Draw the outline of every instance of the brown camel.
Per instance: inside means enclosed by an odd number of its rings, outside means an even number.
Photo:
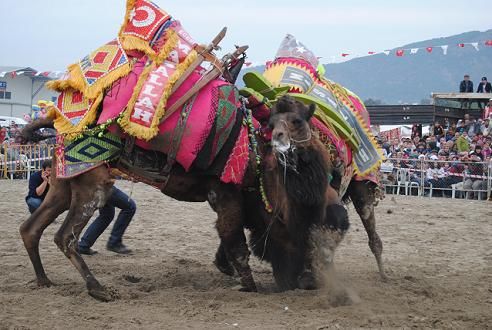
[[[101,166],[71,179],[58,179],[53,174],[51,187],[43,204],[20,226],[20,232],[36,273],[38,285],[47,286],[52,285],[45,273],[39,254],[39,240],[45,228],[59,215],[68,209],[68,215],[55,236],[55,243],[81,274],[86,283],[90,295],[100,300],[107,301],[113,298],[96,279],[77,250],[78,236],[96,210],[104,205],[114,182],[107,167]],[[245,212],[241,186],[222,183],[217,175],[209,175],[202,173],[185,172],[179,165],[174,165],[171,177],[163,191],[167,195],[181,201],[199,202],[208,201],[213,205],[218,217],[216,225],[224,252],[239,275],[244,291],[256,291],[256,286],[248,263],[249,253],[243,229],[245,225],[243,221]],[[36,139],[35,129],[53,124],[47,120],[33,123],[26,128],[24,132],[29,139]],[[254,186],[255,168],[256,164],[252,156],[244,186]],[[325,196],[322,192],[318,199],[323,200]],[[289,207],[290,211],[294,213],[295,207]]]
[[[102,207],[106,201],[111,188],[114,182],[107,167],[101,166],[71,179],[58,179],[53,171],[51,186],[44,202],[20,227],[20,233],[34,268],[39,286],[48,286],[52,284],[46,275],[39,254],[39,241],[44,229],[56,219],[65,209],[69,211],[54,240],[59,248],[78,270],[85,281],[89,294],[99,300],[108,301],[114,299],[111,295],[96,279],[77,250],[78,236],[97,208]],[[207,201],[210,196],[214,196],[215,208],[218,216],[217,223],[217,229],[226,254],[241,278],[242,287],[246,291],[256,291],[256,286],[248,263],[249,253],[243,229],[243,212],[241,187],[222,183],[217,175],[208,175],[201,173],[186,173],[182,167],[175,165],[172,171],[172,175],[162,193],[181,201],[200,202]],[[46,127],[53,124],[48,120],[41,120],[27,126],[24,132],[27,139],[36,138],[35,132],[37,128]],[[254,172],[255,161],[250,161],[250,167]]]
[[[273,217],[260,207],[261,200],[256,192],[244,192],[245,227],[251,231],[249,245],[256,256],[271,263],[276,283],[280,290],[300,288],[305,289],[313,289],[322,284],[323,274],[332,264],[334,250],[342,239],[349,226],[346,210],[338,203],[340,199],[334,187],[329,183],[330,163],[327,149],[312,132],[308,122],[314,111],[314,105],[308,108],[295,100],[283,97],[272,111],[269,124],[272,131],[272,148],[263,152],[266,158],[265,181],[269,198],[276,207]],[[352,200],[369,236],[369,245],[376,258],[382,278],[386,279],[381,258],[382,244],[375,228],[374,206],[376,201],[376,185],[368,181],[363,182],[352,180],[348,190],[344,197],[344,201]],[[215,263],[223,273],[233,275],[233,268],[226,257],[223,246],[219,246]]]

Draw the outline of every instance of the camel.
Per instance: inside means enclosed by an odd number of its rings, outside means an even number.
[[[281,291],[298,288],[305,289],[314,289],[323,285],[323,274],[332,267],[335,249],[343,238],[349,226],[347,213],[335,188],[329,183],[330,161],[326,148],[315,135],[309,121],[316,106],[307,107],[290,97],[282,97],[272,111],[269,122],[272,133],[272,146],[263,152],[266,159],[265,180],[269,200],[277,207],[273,215],[268,214],[260,205],[262,201],[256,192],[245,192],[243,196],[245,204],[245,227],[251,231],[249,245],[256,256],[271,263],[276,284]],[[348,190],[342,199],[345,203],[352,200],[368,234],[370,247],[376,258],[382,279],[386,278],[381,258],[382,244],[375,228],[374,206],[376,199],[376,185],[368,181],[363,182],[352,180]],[[224,246],[218,246],[215,263],[219,270],[228,275],[233,275],[233,268],[224,253]]]
[[[255,212],[263,212],[263,203],[257,191],[253,193],[250,188],[257,189],[256,178],[256,158],[251,155],[243,186],[222,183],[217,175],[202,173],[187,172],[178,164],[174,165],[168,183],[161,192],[177,200],[192,202],[209,202],[217,214],[216,226],[220,240],[216,263],[220,270],[231,266],[238,273],[242,287],[240,291],[258,291],[249,264],[250,254],[243,228],[251,228],[254,240],[263,231],[258,219],[273,219],[274,215],[257,218]],[[54,173],[49,192],[41,206],[20,226],[20,233],[36,274],[38,286],[52,286],[44,270],[39,253],[39,241],[45,229],[65,210],[69,211],[63,223],[55,235],[54,242],[80,273],[85,282],[89,294],[98,300],[109,301],[115,299],[110,291],[101,285],[77,251],[78,237],[96,209],[104,206],[114,181],[107,166],[100,166],[71,179],[58,179]],[[315,248],[310,241],[317,226],[321,230],[328,228],[338,230],[341,238],[348,227],[346,213],[339,208],[326,178],[331,166],[321,153],[297,154],[304,163],[311,157],[318,158],[310,170],[324,184],[303,186],[311,190],[309,196],[300,195],[288,185],[282,188],[283,192],[277,195],[278,185],[282,184],[277,171],[265,172],[265,188],[272,197],[273,206],[282,210],[281,217],[289,220],[287,231],[295,232],[298,222],[308,217],[313,225],[298,238],[294,247],[299,249],[294,260],[281,260],[277,263],[272,262],[275,278],[281,289],[314,288],[316,279],[312,272],[314,262],[311,257]],[[370,247],[377,259],[381,275],[384,275],[381,259],[382,244],[375,230],[375,222],[372,204],[374,198],[366,184],[353,183],[348,192],[361,216],[369,236]],[[312,111],[285,97],[279,101],[279,118],[292,115],[287,109],[292,106],[299,112],[293,126],[304,128],[297,133],[305,137],[310,128],[307,123]],[[285,151],[286,144],[281,136],[287,136],[290,141],[298,141],[292,131],[282,131],[283,119],[272,121],[278,144],[273,146],[278,155]],[[24,133],[28,140],[36,139],[35,129],[52,126],[50,118],[34,122],[25,128]],[[271,258],[275,245],[268,247],[263,252],[257,243],[252,248],[255,254]],[[268,147],[261,145],[260,150],[268,165]],[[289,262],[302,260],[301,266]],[[296,142],[302,151],[301,144]],[[276,254],[283,253],[279,249]],[[328,261],[331,256],[325,256]]]
[[[111,295],[96,279],[77,250],[78,238],[82,230],[97,208],[101,207],[105,204],[114,181],[110,176],[110,172],[106,166],[101,166],[96,168],[71,179],[58,179],[53,175],[50,191],[41,206],[21,225],[20,232],[26,249],[33,264],[39,286],[48,286],[52,284],[46,275],[39,254],[39,240],[45,228],[59,215],[66,210],[70,210],[65,220],[56,234],[54,240],[58,247],[72,263],[85,281],[89,294],[99,300],[108,301],[112,299]],[[172,175],[162,193],[181,201],[197,202],[210,201],[218,215],[216,226],[224,252],[241,278],[242,290],[247,291],[257,291],[248,262],[249,253],[243,228],[244,211],[242,191],[241,186],[222,183],[217,175],[209,175],[201,173],[186,172],[179,165],[175,165],[172,171]],[[52,124],[48,120],[36,122],[26,128],[25,133],[28,138],[33,139],[36,128],[45,127]],[[250,176],[253,180],[246,179],[245,182],[254,181],[255,158],[251,157],[249,168]]]

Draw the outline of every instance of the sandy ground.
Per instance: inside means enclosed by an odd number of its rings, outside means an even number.
[[[424,199],[413,197],[386,198],[377,208],[378,228],[384,243],[384,258],[391,280],[385,283],[379,279],[374,259],[367,245],[366,234],[352,206],[350,212],[352,226],[336,257],[337,272],[342,284],[360,298],[360,302],[347,306],[334,306],[328,290],[275,293],[270,266],[253,258],[252,267],[260,289],[260,293],[242,293],[237,291],[238,280],[221,274],[211,265],[218,240],[213,225],[215,216],[206,204],[190,204],[173,201],[152,188],[139,183],[134,186],[133,196],[139,206],[136,215],[125,236],[125,243],[135,251],[131,256],[119,256],[104,249],[108,233],[104,233],[95,246],[100,254],[86,258],[89,266],[100,281],[116,290],[120,298],[112,303],[100,303],[89,297],[78,273],[52,242],[53,236],[62,219],[48,228],[41,242],[41,255],[49,277],[57,286],[39,290],[33,282],[34,273],[18,234],[19,223],[28,216],[24,198],[27,183],[0,181],[0,328],[28,329],[171,328],[211,328],[216,329],[239,328],[260,329],[419,328],[492,329],[492,203],[442,199]],[[130,192],[130,183],[119,184],[126,192]]]

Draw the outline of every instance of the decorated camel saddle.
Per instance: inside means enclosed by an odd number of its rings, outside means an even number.
[[[238,92],[232,83],[244,60],[246,46],[237,48],[235,52],[227,55],[220,60],[212,54],[225,34],[225,29],[207,46],[198,45],[177,20],[148,0],[128,0],[125,18],[117,37],[68,67],[68,71],[62,79],[50,82],[47,86],[59,92],[57,104],[48,111],[57,130],[57,177],[70,178],[96,167],[120,158],[125,143],[131,146],[166,154],[169,167],[177,161],[187,172],[197,165],[205,169],[215,162],[215,158],[223,148],[228,148],[229,159],[222,160],[222,178],[224,182],[240,183],[247,164],[248,135],[241,112],[236,111],[240,105]],[[203,64],[209,62],[208,70]]]
[[[331,151],[332,161],[336,165],[342,179],[340,193],[343,194],[355,172],[355,180],[369,180],[377,183],[377,170],[380,165],[382,157],[370,129],[369,115],[362,102],[355,94],[338,84],[324,77],[324,68],[319,62],[317,57],[304,45],[291,35],[287,35],[282,42],[274,60],[267,63],[265,70],[262,74],[251,72],[246,73],[243,78],[246,86],[240,92],[243,96],[247,97],[254,116],[261,122],[265,122],[269,117],[269,111],[272,104],[281,96],[287,94],[304,103],[315,103],[317,108],[311,122],[319,137]]]

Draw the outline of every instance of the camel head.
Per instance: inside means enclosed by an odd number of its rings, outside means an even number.
[[[307,106],[300,102],[289,96],[282,96],[272,110],[269,122],[270,129],[272,130],[272,144],[274,152],[283,154],[294,149],[302,148],[310,143],[312,136],[311,127],[310,129],[309,121],[317,107],[313,104]]]

